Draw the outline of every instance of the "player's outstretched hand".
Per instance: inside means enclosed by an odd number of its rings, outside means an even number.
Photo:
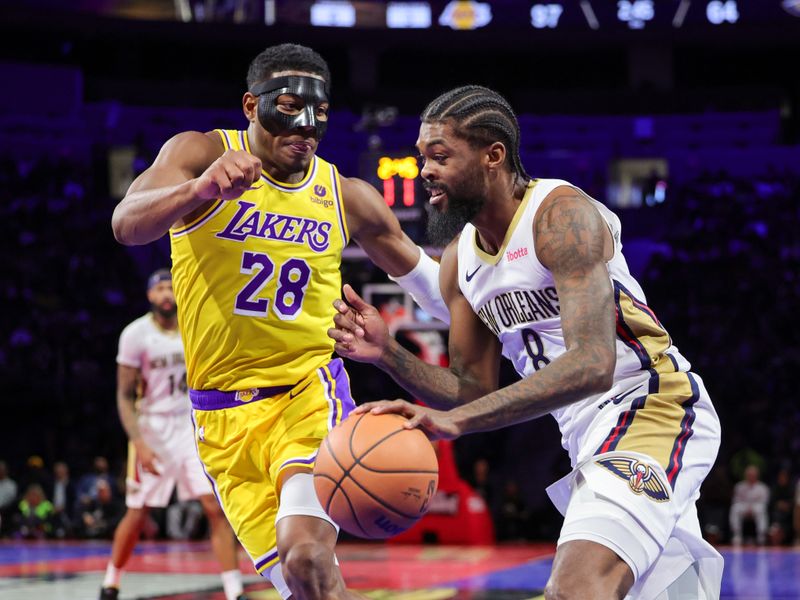
[[[409,420],[403,425],[408,430],[419,426],[431,440],[444,439],[454,439],[461,435],[460,428],[453,420],[449,412],[436,410],[420,405],[410,403],[404,400],[383,400],[363,404],[355,408],[353,412],[357,414],[369,412],[373,414],[385,414],[389,413],[400,414]]]
[[[140,438],[134,442],[138,462],[139,462],[145,471],[157,475],[161,474],[160,473],[157,466],[158,457],[154,451],[144,442]]]
[[[254,185],[260,180],[262,167],[261,160],[244,150],[228,150],[212,163],[199,177],[194,180],[194,192],[197,197],[207,200],[213,200],[217,199],[230,200],[240,197],[244,192],[259,187]]]
[[[349,305],[340,299],[336,299],[333,304],[337,312],[334,318],[335,328],[330,328],[327,333],[335,342],[334,349],[340,356],[367,363],[378,363],[390,339],[388,327],[379,314],[376,308],[364,301],[353,289],[350,285],[346,284],[343,289],[345,297]]]

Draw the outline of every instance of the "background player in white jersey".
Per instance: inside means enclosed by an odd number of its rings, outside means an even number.
[[[480,86],[466,86],[443,94],[424,110],[417,144],[423,163],[422,172],[433,208],[428,229],[435,243],[449,243],[441,262],[440,285],[451,316],[449,369],[424,364],[394,341],[375,310],[346,285],[345,294],[354,309],[337,300],[336,328],[329,331],[340,355],[376,364],[433,409],[401,401],[369,403],[356,411],[398,412],[410,418],[407,427],[422,426],[432,438],[453,438],[466,433],[491,430],[552,413],[558,422],[574,470],[547,490],[565,518],[545,596],[549,600],[719,598],[722,558],[702,539],[695,509],[700,485],[718,454],[720,423],[700,378],[693,373],[648,305],[621,252],[619,220],[612,212],[563,180],[530,180],[519,159],[519,127],[511,107],[498,93]],[[511,360],[523,380],[498,391],[500,353]]]
[[[210,523],[212,548],[222,568],[222,580],[227,600],[244,599],[241,575],[238,566],[238,543],[213,493],[196,452],[186,380],[186,371],[183,347],[177,321],[171,274],[165,269],[154,272],[148,279],[147,294],[152,310],[128,325],[121,334],[117,359],[118,367],[117,402],[120,418],[129,440],[128,473],[126,489],[127,512],[115,531],[111,554],[99,600],[113,600],[118,597],[121,573],[132,554],[150,507],[166,507],[175,488],[180,501],[196,497],[201,503]]]

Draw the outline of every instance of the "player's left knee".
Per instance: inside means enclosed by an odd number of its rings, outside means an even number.
[[[610,560],[604,551],[598,556],[597,552],[592,553],[591,546],[587,550],[583,545],[579,547],[572,546],[572,550],[579,549],[582,556],[576,556],[574,552],[556,564],[547,583],[544,595],[546,600],[583,600],[591,598],[623,599],[634,583],[634,577],[630,567],[620,559]]]
[[[544,592],[545,600],[576,600],[586,597],[586,592],[578,578],[572,577],[564,577],[557,573],[553,573],[546,585]]]
[[[290,589],[294,590],[301,588],[306,590],[306,594],[311,593],[310,597],[314,597],[313,592],[323,591],[335,581],[334,571],[335,567],[334,556],[331,550],[327,545],[315,542],[306,542],[293,545],[282,559],[283,574]]]
[[[569,596],[562,592],[562,591],[552,579],[547,583],[544,592],[544,596],[545,600],[563,600]]]
[[[611,598],[622,600],[626,595],[626,591],[630,586],[623,583],[600,578],[580,581],[575,578],[565,577],[551,577],[546,586],[544,593],[545,600],[583,600],[596,597]]]

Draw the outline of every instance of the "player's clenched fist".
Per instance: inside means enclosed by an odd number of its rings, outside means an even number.
[[[260,159],[243,150],[228,150],[212,163],[195,181],[194,187],[196,197],[208,200],[220,199],[231,200],[240,197],[244,192],[253,188],[253,184],[259,180],[262,168]]]

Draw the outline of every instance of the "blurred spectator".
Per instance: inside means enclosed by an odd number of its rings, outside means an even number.
[[[4,461],[0,460],[0,535],[5,532],[9,525],[9,520],[14,510],[14,505],[18,492],[18,488],[17,484],[9,475],[7,465]]]
[[[726,533],[728,526],[729,514],[733,491],[727,468],[724,464],[717,463],[712,469],[701,488],[701,494],[698,504],[698,511],[704,537],[710,544],[717,544],[728,538]]]
[[[44,461],[41,456],[35,455],[30,455],[27,460],[21,483],[23,488],[27,488],[32,485],[38,485],[44,490],[49,489],[52,482],[52,478],[45,468]]]
[[[110,484],[105,478],[97,477],[95,484],[95,488],[86,501],[79,501],[78,512],[75,520],[77,529],[81,537],[89,539],[111,539],[117,524],[122,517],[125,509],[123,503],[113,495]]]
[[[529,512],[525,502],[521,495],[518,483],[513,480],[508,480],[505,485],[502,499],[500,504],[497,524],[498,540],[503,541],[525,541],[529,533]]]
[[[71,517],[74,513],[75,500],[76,498],[75,487],[70,478],[69,468],[66,463],[59,461],[54,464],[53,469],[53,481],[49,496],[52,500],[55,511],[54,524],[54,537],[61,538],[68,537],[71,533],[72,528]]]
[[[24,539],[43,539],[51,536],[53,529],[53,522],[54,510],[53,505],[47,499],[41,486],[37,484],[31,484],[27,488],[22,500],[19,504],[19,511],[15,518],[14,536]]]
[[[493,492],[490,480],[490,462],[485,458],[478,458],[473,465],[472,476],[470,484],[473,488],[484,500],[489,510],[493,510],[493,501],[492,503]]]
[[[102,480],[107,483],[112,494],[116,496],[115,483],[109,472],[109,465],[107,459],[102,456],[96,456],[93,461],[93,467],[92,471],[82,476],[79,480],[77,486],[77,498],[79,502],[86,501],[92,499],[97,489],[97,482]]]
[[[793,517],[795,537],[794,543],[796,546],[800,546],[800,480],[798,480],[796,485],[793,512]]]
[[[743,538],[743,525],[746,518],[754,520],[756,531],[756,542],[760,545],[765,544],[768,525],[768,510],[770,491],[767,485],[760,481],[760,469],[754,465],[749,465],[745,470],[744,480],[737,483],[734,487],[733,497],[730,512],[730,525],[733,537],[732,541],[734,545],[741,545]]]
[[[766,461],[761,453],[748,446],[745,446],[736,451],[731,458],[730,463],[730,471],[735,480],[740,480],[746,478],[746,471],[751,466],[757,467],[759,473],[766,467]]]
[[[771,508],[770,517],[769,540],[772,545],[779,545],[792,541],[792,527],[795,489],[792,484],[791,472],[788,467],[784,466],[778,472],[770,494]]]

